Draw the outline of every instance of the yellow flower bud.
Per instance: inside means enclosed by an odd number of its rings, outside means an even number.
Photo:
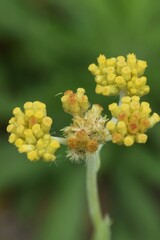
[[[98,63],[100,68],[106,67],[107,65],[107,61],[105,56],[104,55],[100,55],[97,59]]]
[[[18,125],[15,131],[16,132],[18,136],[23,137],[24,137],[24,135],[25,127],[22,125]],[[13,131],[13,130],[12,129],[12,131]]]
[[[136,135],[136,142],[139,143],[146,143],[148,136],[147,135],[143,133],[140,133]]]
[[[128,54],[127,57],[127,65],[132,69],[133,69],[137,66],[136,65],[137,60],[135,54]]]
[[[117,76],[115,79],[115,82],[118,88],[120,89],[124,89],[126,85],[126,83],[125,79],[121,76]]]
[[[133,145],[134,141],[134,137],[132,136],[126,136],[124,139],[124,144],[125,146],[129,146]]]
[[[128,66],[124,67],[123,67],[121,71],[122,73],[122,77],[123,77],[125,81],[129,81],[131,78],[131,71],[130,67],[126,67]]]
[[[37,151],[33,150],[35,151],[31,151],[27,153],[27,158],[32,161],[39,160],[39,157]]]
[[[7,130],[6,128],[7,132],[11,133],[9,132],[12,132],[14,129],[15,131],[15,127],[14,124],[10,124],[7,126]]]
[[[33,103],[31,102],[26,102],[23,107],[24,107],[25,111],[27,109],[31,109],[33,107]]]
[[[137,63],[137,68],[138,76],[139,76],[143,75],[145,70],[147,66],[147,65],[146,61],[138,60]]]
[[[114,74],[108,74],[107,76],[107,80],[106,84],[105,84],[106,86],[108,81],[108,84],[113,85],[116,80],[115,79],[116,75]]]
[[[99,75],[101,72],[99,68],[100,67],[98,67],[94,64],[90,64],[88,68],[89,71],[94,75]]]
[[[126,124],[122,121],[118,121],[117,126],[117,128],[118,132],[122,134],[123,136],[127,134],[127,128]]]
[[[119,108],[117,104],[118,103],[113,103],[109,105],[109,109],[111,112],[113,116],[117,117],[120,112]]]
[[[9,141],[8,139],[9,143],[14,143],[17,139],[17,135],[13,133],[11,133],[9,137]]]
[[[13,113],[15,116],[20,115],[22,115],[22,112],[20,108],[18,107],[17,107],[13,109]]]
[[[25,112],[26,117],[29,118],[34,115],[34,111],[30,109],[27,109]]]
[[[18,149],[19,152],[22,153],[27,153],[31,151],[35,148],[34,145],[28,144],[22,144],[24,145],[20,145],[20,147]]]
[[[40,125],[38,124],[34,124],[36,125],[33,125],[32,129],[33,133],[37,139],[41,138],[44,134],[43,130],[42,130]]]
[[[18,149],[19,148],[26,143],[25,142],[23,139],[19,138],[15,141],[15,145]]]
[[[116,62],[116,58],[109,58],[111,59],[106,59],[107,63],[107,66],[110,67],[115,67]]]
[[[56,157],[53,155],[49,153],[44,153],[43,156],[44,161],[48,162],[49,161],[54,161]]]
[[[107,129],[112,133],[115,128],[115,126],[116,126],[114,122],[110,121],[108,123],[107,121],[106,127],[107,125]]]
[[[160,121],[160,116],[156,113],[155,113],[149,118],[150,126],[151,127],[153,127],[156,123]]]

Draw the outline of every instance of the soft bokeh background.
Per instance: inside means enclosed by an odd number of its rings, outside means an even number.
[[[138,58],[148,62],[146,73],[151,90],[150,94],[142,98],[149,101],[154,111],[160,112],[160,2],[152,0],[105,0],[65,0],[0,0],[0,154],[0,240],[7,240],[85,240],[89,240],[92,230],[88,214],[85,191],[85,164],[77,165],[71,164],[65,157],[65,148],[59,149],[56,163],[49,164],[41,162],[33,163],[29,162],[23,154],[18,154],[16,148],[8,144],[7,139],[6,127],[12,111],[13,107],[18,106],[22,107],[24,102],[38,100],[46,103],[48,107],[48,115],[54,118],[53,133],[60,136],[60,129],[70,123],[70,117],[62,111],[60,100],[61,95],[55,95],[68,89],[74,90],[78,87],[85,87],[91,103],[99,102],[108,114],[107,105],[118,99],[114,97],[107,98],[95,95],[94,90],[95,85],[93,78],[87,69],[88,65],[95,61],[100,53],[104,54],[109,57],[128,54],[134,52]],[[160,240],[160,126],[158,125],[148,132],[149,139],[146,145],[138,145],[128,148],[107,143],[102,150],[102,163],[99,175],[100,196],[104,212],[108,212],[112,219],[112,240]]]

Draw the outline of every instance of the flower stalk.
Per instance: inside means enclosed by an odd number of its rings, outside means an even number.
[[[100,165],[100,160],[99,149],[94,155],[90,155],[86,157],[87,171],[86,181],[87,193],[88,204],[90,217],[94,228],[94,231],[93,240],[110,240],[110,221],[108,217],[103,218],[102,212],[101,210],[98,192],[97,181],[97,173],[99,169]]]

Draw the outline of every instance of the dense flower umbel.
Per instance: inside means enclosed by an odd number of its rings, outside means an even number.
[[[141,143],[145,143],[147,140],[147,135],[144,133],[148,130],[146,129],[153,127],[156,123],[160,121],[160,118],[158,114],[154,113],[150,116],[151,110],[149,103],[145,102],[140,103],[140,99],[137,95],[132,97],[123,97],[121,101],[122,101],[122,105],[118,105],[115,103],[109,105],[109,110],[110,110],[113,117],[113,119],[107,123],[107,128],[111,134],[112,136],[112,142],[115,143],[119,144],[123,144],[127,146],[131,146],[134,142]]]
[[[46,108],[45,104],[37,101],[34,102],[26,102],[24,105],[24,113],[20,108],[16,107],[13,111],[14,116],[9,120],[9,124],[7,130],[10,134],[9,138],[9,142],[14,144],[18,149],[19,153],[26,153],[29,160],[33,161],[38,160],[41,158],[45,161],[52,161],[56,159],[54,154],[58,147],[59,149],[59,142],[53,139],[49,133],[50,129],[51,129],[52,119],[46,115]]]
[[[134,96],[132,95],[142,96],[148,93],[149,91],[149,87],[150,86],[146,85],[147,79],[145,76],[143,76],[146,66],[147,68],[147,64],[146,62],[141,60],[137,60],[135,55],[133,54],[128,54],[126,60],[124,56],[120,56],[116,58],[111,58],[107,59],[104,55],[100,55],[97,60],[98,62],[98,66],[94,64],[89,65],[89,70],[95,77],[95,82],[97,83],[96,88],[96,90],[95,90],[97,94],[101,94],[107,96],[113,95],[117,95],[121,92],[125,92],[125,95]]]
[[[83,117],[81,111],[79,111],[79,114],[75,115],[72,120],[72,124],[71,125],[66,127],[62,130],[64,135],[67,140],[67,144],[69,149],[68,152],[68,156],[72,160],[78,161],[81,159],[85,159],[87,154],[92,154],[97,151],[98,147],[105,142],[108,136],[108,131],[105,126],[106,126],[106,117],[102,117],[101,113],[102,113],[103,108],[99,105],[98,104],[94,104],[91,109],[87,110],[88,109],[87,107],[85,112],[83,112]],[[73,107],[72,105],[68,105],[68,110],[69,114],[72,111]],[[64,102],[64,97],[62,97],[63,106],[66,106]],[[83,90],[81,89],[84,93],[84,88]],[[81,100],[78,101],[81,102]],[[83,95],[82,98],[83,100]]]

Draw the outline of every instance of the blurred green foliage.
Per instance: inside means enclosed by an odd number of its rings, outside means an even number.
[[[13,107],[18,106],[22,107],[25,101],[39,100],[46,103],[48,107],[48,115],[54,118],[53,134],[61,135],[59,129],[70,123],[70,117],[63,113],[60,101],[61,95],[55,95],[69,89],[74,90],[78,87],[85,87],[91,103],[100,103],[104,108],[104,112],[108,114],[107,104],[118,100],[114,97],[107,98],[95,95],[94,90],[95,85],[93,79],[87,69],[89,64],[96,61],[97,56],[101,53],[109,57],[128,54],[134,52],[138,58],[148,61],[148,67],[146,73],[151,90],[150,94],[142,98],[151,103],[153,110],[159,112],[159,98],[160,84],[159,80],[160,48],[160,3],[149,0],[114,0],[87,0],[69,0],[65,1],[59,0],[0,0],[0,133],[0,149],[1,153],[0,164],[0,221],[3,221],[2,212],[12,211],[16,222],[20,221],[27,225],[31,232],[31,236],[27,238],[28,234],[24,228],[23,239],[52,240],[84,240],[90,239],[91,226],[88,217],[85,193],[85,165],[72,165],[65,157],[65,148],[59,150],[56,164],[47,164],[42,162],[32,163],[27,160],[25,156],[17,153],[16,149],[7,143],[7,134],[5,130]],[[114,145],[108,142],[102,151],[102,165],[99,175],[101,200],[107,209],[113,221],[112,228],[112,240],[160,240],[160,234],[160,148],[159,125],[148,131],[149,139],[146,145],[136,145],[130,148]],[[13,232],[8,236],[0,226],[0,240],[22,239]]]

